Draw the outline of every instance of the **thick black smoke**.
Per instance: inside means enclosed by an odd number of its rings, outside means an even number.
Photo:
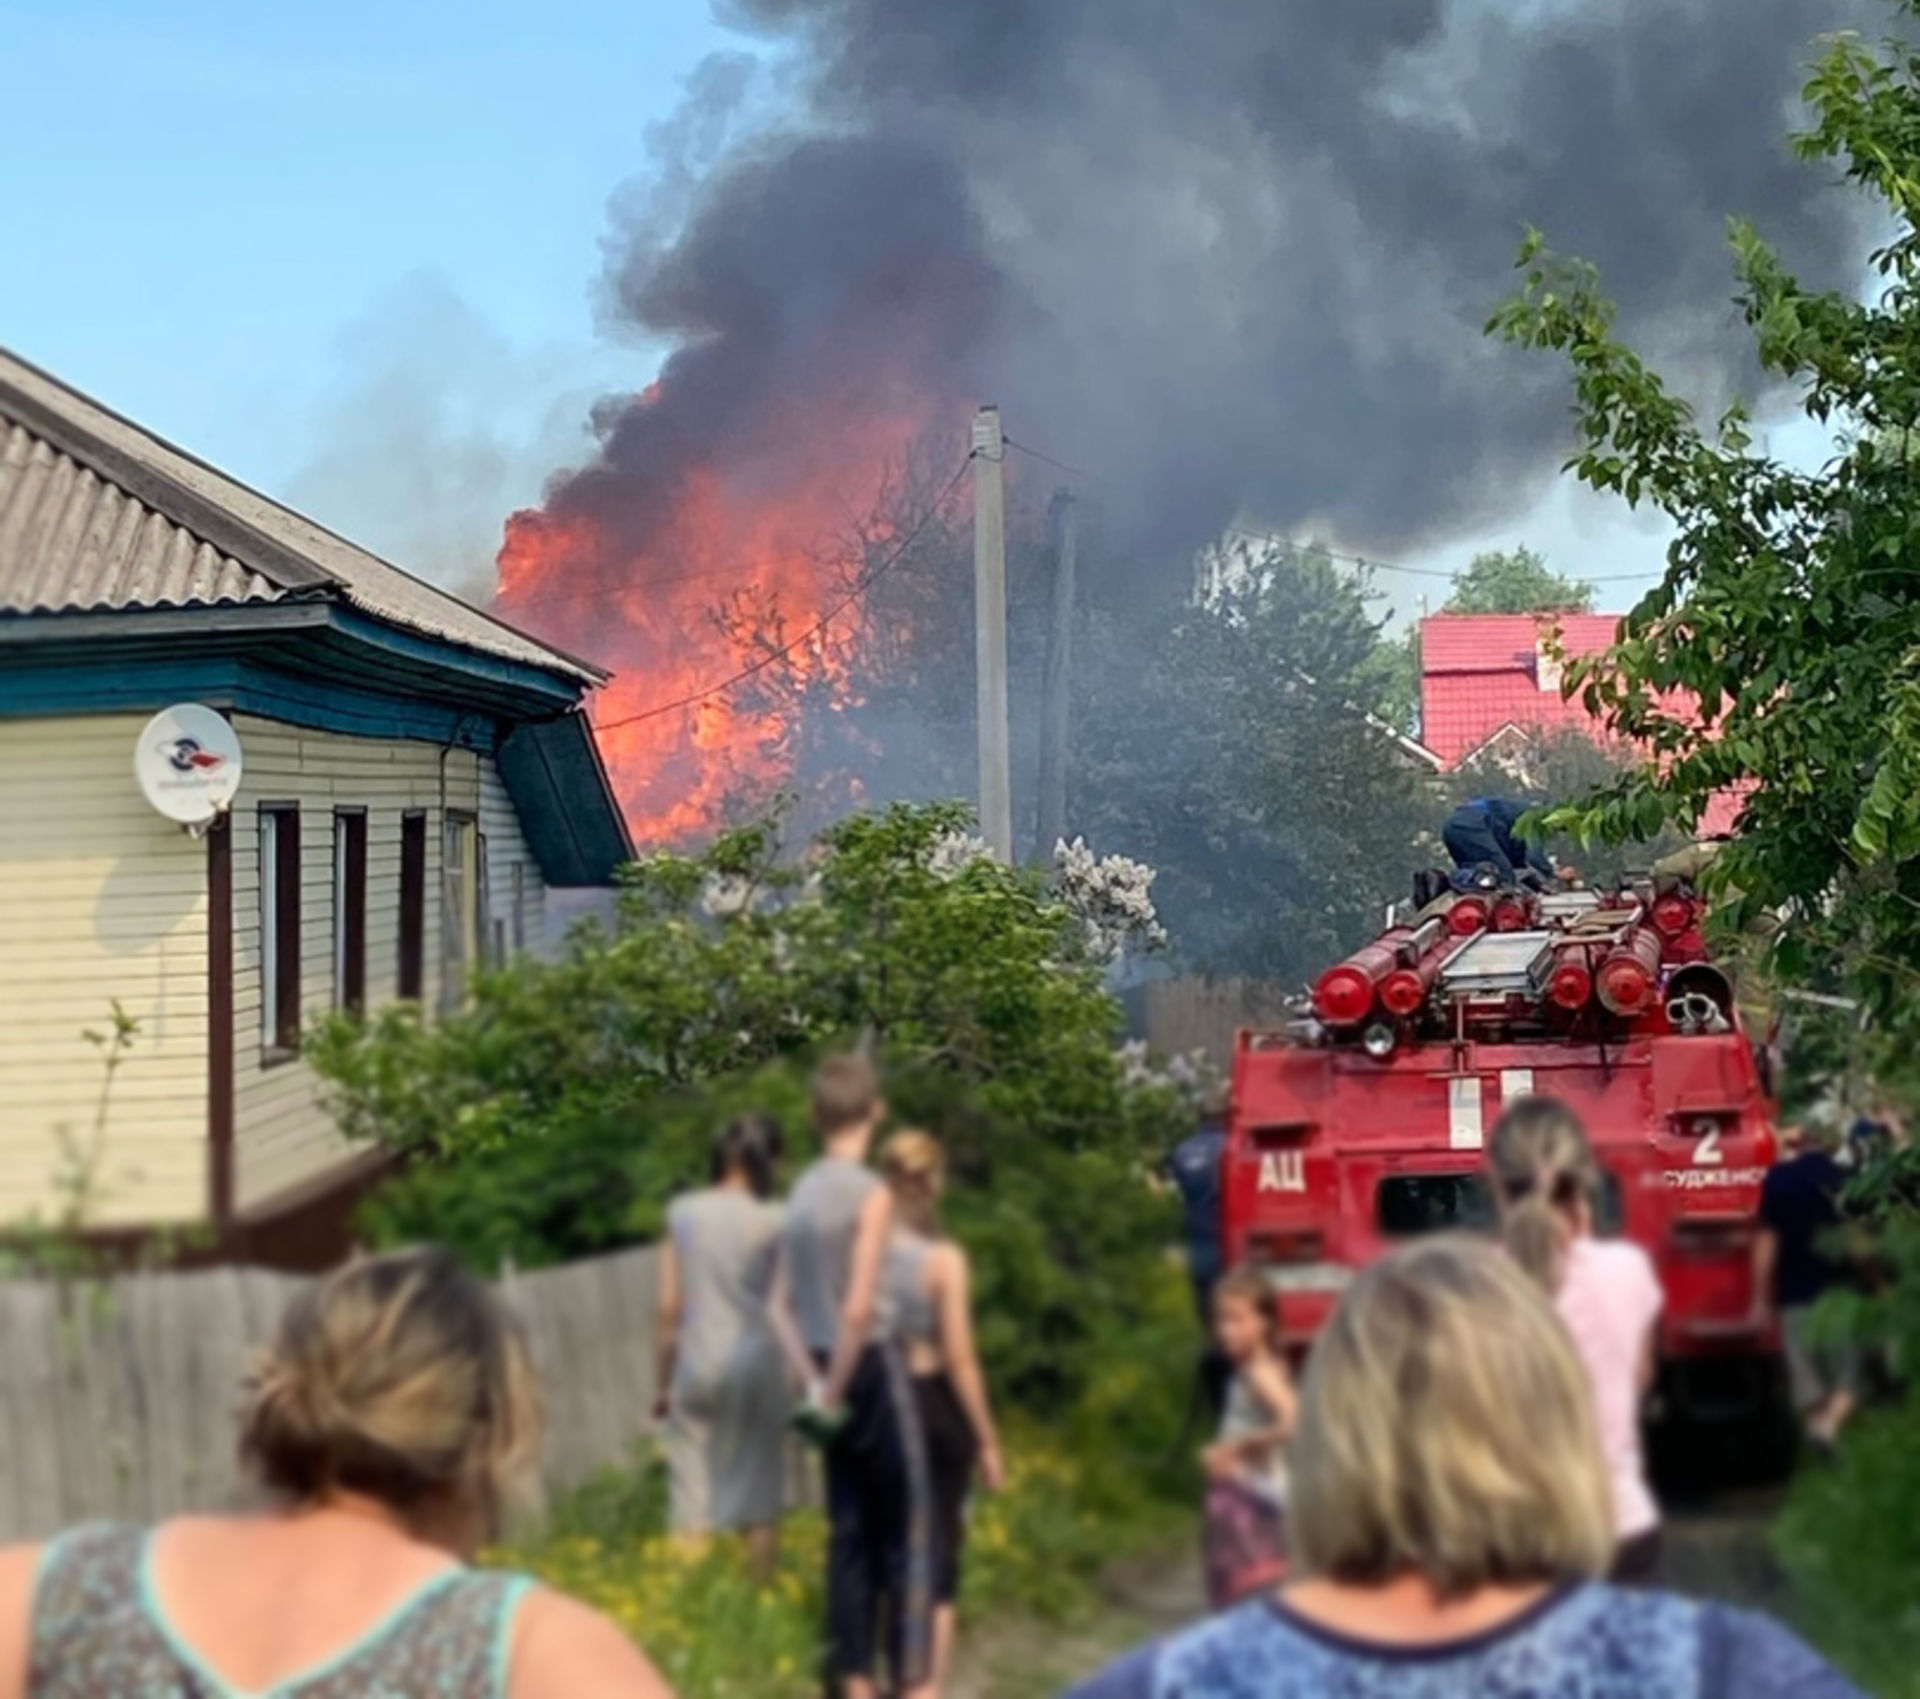
[[[1818,34],[1887,20],[1874,0],[737,0],[722,14],[795,55],[802,119],[715,156],[685,188],[684,219],[669,237],[648,220],[614,242],[610,295],[634,329],[676,339],[667,407],[607,413],[601,461],[556,489],[553,502],[644,533],[661,474],[691,456],[792,452],[737,433],[792,433],[812,397],[963,408],[997,399],[1013,434],[1100,473],[1111,523],[1141,559],[1201,541],[1238,514],[1289,530],[1320,525],[1351,545],[1386,552],[1475,527],[1529,504],[1565,449],[1568,387],[1555,363],[1489,345],[1480,326],[1505,291],[1523,224],[1600,264],[1629,334],[1710,406],[1753,383],[1729,297],[1726,219],[1752,215],[1810,280],[1850,284],[1864,245],[1854,202],[1792,156],[1785,138]]]

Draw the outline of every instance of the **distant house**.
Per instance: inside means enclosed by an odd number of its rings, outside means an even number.
[[[1479,758],[1518,755],[1539,735],[1574,730],[1602,741],[1607,735],[1579,700],[1562,697],[1562,668],[1549,648],[1578,659],[1603,653],[1615,640],[1622,617],[1616,614],[1442,615],[1425,618],[1420,624],[1421,658],[1422,742],[1450,771]],[[1728,794],[1715,800],[1701,826],[1707,832],[1730,831],[1739,811],[1739,797]]]
[[[310,1263],[338,1249],[345,1210],[373,1163],[336,1134],[300,1043],[326,1011],[414,999],[433,1012],[457,1007],[474,966],[540,942],[548,889],[604,885],[632,851],[581,704],[603,674],[432,588],[221,474],[18,359],[0,351],[0,1225],[56,1213],[62,1169],[90,1147],[104,1075],[86,1031],[105,1029],[116,1000],[139,1028],[111,1088],[88,1225],[124,1234],[199,1227],[226,1253],[286,1264]],[[136,747],[155,712],[183,702],[218,710],[239,738],[244,776],[226,817],[197,837],[156,813],[134,782]]]

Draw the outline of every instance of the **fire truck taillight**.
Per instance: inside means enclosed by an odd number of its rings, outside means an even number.
[[[1750,1217],[1714,1213],[1684,1217],[1674,1223],[1671,1239],[1676,1252],[1691,1258],[1713,1260],[1749,1257],[1756,1229]]]
[[[1637,928],[1607,956],[1600,969],[1597,980],[1598,996],[1603,1006],[1616,1016],[1631,1017],[1646,1012],[1655,1002],[1661,954],[1661,936],[1650,927]]]
[[[1298,1228],[1294,1229],[1265,1229],[1253,1232],[1248,1237],[1247,1248],[1250,1259],[1258,1262],[1278,1264],[1300,1264],[1320,1261],[1324,1253],[1324,1236],[1318,1228]]]

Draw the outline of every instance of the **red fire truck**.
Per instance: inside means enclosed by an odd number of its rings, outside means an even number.
[[[1791,1454],[1777,1333],[1754,1319],[1750,1256],[1761,1183],[1776,1154],[1769,1057],[1744,1034],[1729,979],[1707,958],[1700,902],[1690,893],[1639,887],[1608,895],[1480,889],[1445,893],[1322,976],[1285,1030],[1242,1032],[1237,1040],[1223,1189],[1228,1256],[1263,1267],[1277,1291],[1288,1345],[1302,1353],[1354,1271],[1405,1238],[1439,1229],[1492,1227],[1493,1205],[1483,1173],[1484,1142],[1506,1099],[1551,1094],[1575,1107],[1590,1130],[1606,1181],[1597,1229],[1627,1235],[1649,1250],[1665,1286],[1657,1405],[1676,1434],[1711,1429],[1765,1472]]]

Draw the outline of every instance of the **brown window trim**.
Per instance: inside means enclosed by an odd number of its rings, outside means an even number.
[[[302,856],[299,807],[298,803],[262,803],[257,811],[262,820],[274,818],[275,863],[273,872],[274,984],[273,1006],[276,1019],[273,1034],[262,1033],[261,1067],[268,1068],[297,1059],[300,1054],[302,972],[301,951],[301,902]],[[263,946],[268,917],[263,899],[260,920]],[[266,889],[266,868],[259,869],[262,898]],[[263,958],[261,992],[264,1001],[267,992]]]
[[[341,905],[335,916],[335,1007],[355,1015],[364,1014],[366,1007],[368,844],[368,815],[365,807],[339,807],[334,810],[334,889],[336,905]]]
[[[233,1212],[235,1184],[235,1103],[234,932],[232,855],[235,831],[231,815],[219,819],[207,836],[208,921],[209,1211],[214,1222],[225,1222]]]
[[[401,816],[401,853],[397,996],[416,1003],[424,1001],[426,948],[425,919],[428,837],[428,816],[425,810],[408,810]]]

